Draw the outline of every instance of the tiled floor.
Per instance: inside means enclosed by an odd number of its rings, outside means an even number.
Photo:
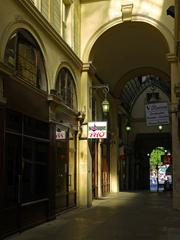
[[[93,201],[93,207],[86,209],[76,209],[58,216],[56,220],[46,223],[24,232],[10,237],[7,239],[16,240],[180,240],[180,213],[177,211],[172,209],[171,202],[171,195],[168,193],[132,192],[123,192],[115,194],[110,194],[108,197]]]

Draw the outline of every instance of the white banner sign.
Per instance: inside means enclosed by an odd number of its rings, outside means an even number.
[[[100,139],[107,138],[107,122],[88,122],[88,138],[91,139]]]
[[[56,130],[56,139],[58,140],[62,139],[66,139],[66,131],[64,130],[60,130],[58,127]]]
[[[162,124],[169,124],[169,118],[168,103],[166,102],[156,102],[158,103],[153,103],[147,104],[145,105],[146,119],[147,126],[152,126]]]

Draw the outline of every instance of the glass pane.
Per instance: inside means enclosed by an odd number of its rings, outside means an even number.
[[[16,39],[17,35],[15,32],[15,34],[11,36],[11,37],[8,41],[5,52],[5,62],[10,66],[14,68],[15,68],[16,64]]]
[[[37,55],[37,87],[42,90],[47,91],[47,81],[45,69],[43,58],[40,52],[38,50]]]
[[[57,84],[56,86],[60,96],[66,105],[72,108],[76,107],[75,91],[74,84],[74,80],[70,72],[67,68],[62,68],[60,71],[58,79]]]
[[[24,116],[24,134],[31,136],[42,138],[49,139],[49,124],[45,122],[40,121],[36,119],[26,116]]]
[[[6,200],[5,202],[6,206],[10,206],[15,204],[17,203],[18,189],[18,179],[20,171],[20,163],[19,165],[21,158],[21,137],[14,135],[10,134],[6,134],[5,141],[6,148],[5,149],[5,153],[6,173],[6,182],[7,186],[6,191]]]
[[[9,130],[14,130],[18,132],[22,132],[22,115],[19,113],[11,110],[7,110],[6,115],[6,128],[11,129]]]
[[[18,49],[17,67],[18,73],[21,76],[31,84],[35,86],[36,86],[37,76],[37,68],[36,55],[36,51],[34,47],[29,43],[24,40],[19,40]]]
[[[57,153],[56,170],[56,193],[60,193],[67,192],[68,176],[67,172],[68,168],[67,161],[68,156],[67,154],[68,142],[58,142],[57,145]]]
[[[48,145],[47,143],[37,142],[33,140],[26,138],[24,139],[23,156],[23,161],[22,182],[22,198],[23,202],[25,202],[39,199],[45,197],[47,197],[48,177],[47,160],[48,162]]]

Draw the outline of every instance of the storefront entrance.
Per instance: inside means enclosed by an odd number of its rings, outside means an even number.
[[[2,172],[1,179],[3,184],[0,187],[1,195],[0,218],[4,220],[1,224],[0,233],[9,233],[23,230],[24,229],[38,224],[47,220],[48,214],[48,173],[49,131],[49,124],[11,110],[1,111],[1,118],[4,114],[4,121],[3,128],[0,130],[5,134],[1,135],[2,149],[4,145],[4,153],[1,157],[1,174]]]
[[[64,131],[65,137],[67,139],[60,139],[56,141],[56,194],[55,198],[56,206],[56,213],[58,213],[68,208],[73,207],[76,205],[76,144],[75,135],[74,133],[71,137],[70,134],[69,129],[64,129],[62,132]]]

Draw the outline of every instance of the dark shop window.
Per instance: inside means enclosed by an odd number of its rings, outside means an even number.
[[[6,185],[5,204],[7,206],[12,206],[17,202],[19,193],[20,190],[18,186],[18,182],[20,174],[20,170],[21,150],[21,137],[16,135],[10,134],[6,134],[6,152],[5,157],[6,177]]]
[[[25,202],[36,200],[46,197],[47,197],[48,173],[47,165],[48,163],[48,143],[40,142],[31,139],[25,138],[24,137],[23,158],[22,180],[22,201]]]
[[[35,137],[48,139],[49,137],[49,124],[38,120],[27,116],[24,116],[24,134],[26,135],[33,136]]]
[[[11,110],[7,110],[6,115],[6,129],[12,130],[20,133],[22,130],[22,114]]]

